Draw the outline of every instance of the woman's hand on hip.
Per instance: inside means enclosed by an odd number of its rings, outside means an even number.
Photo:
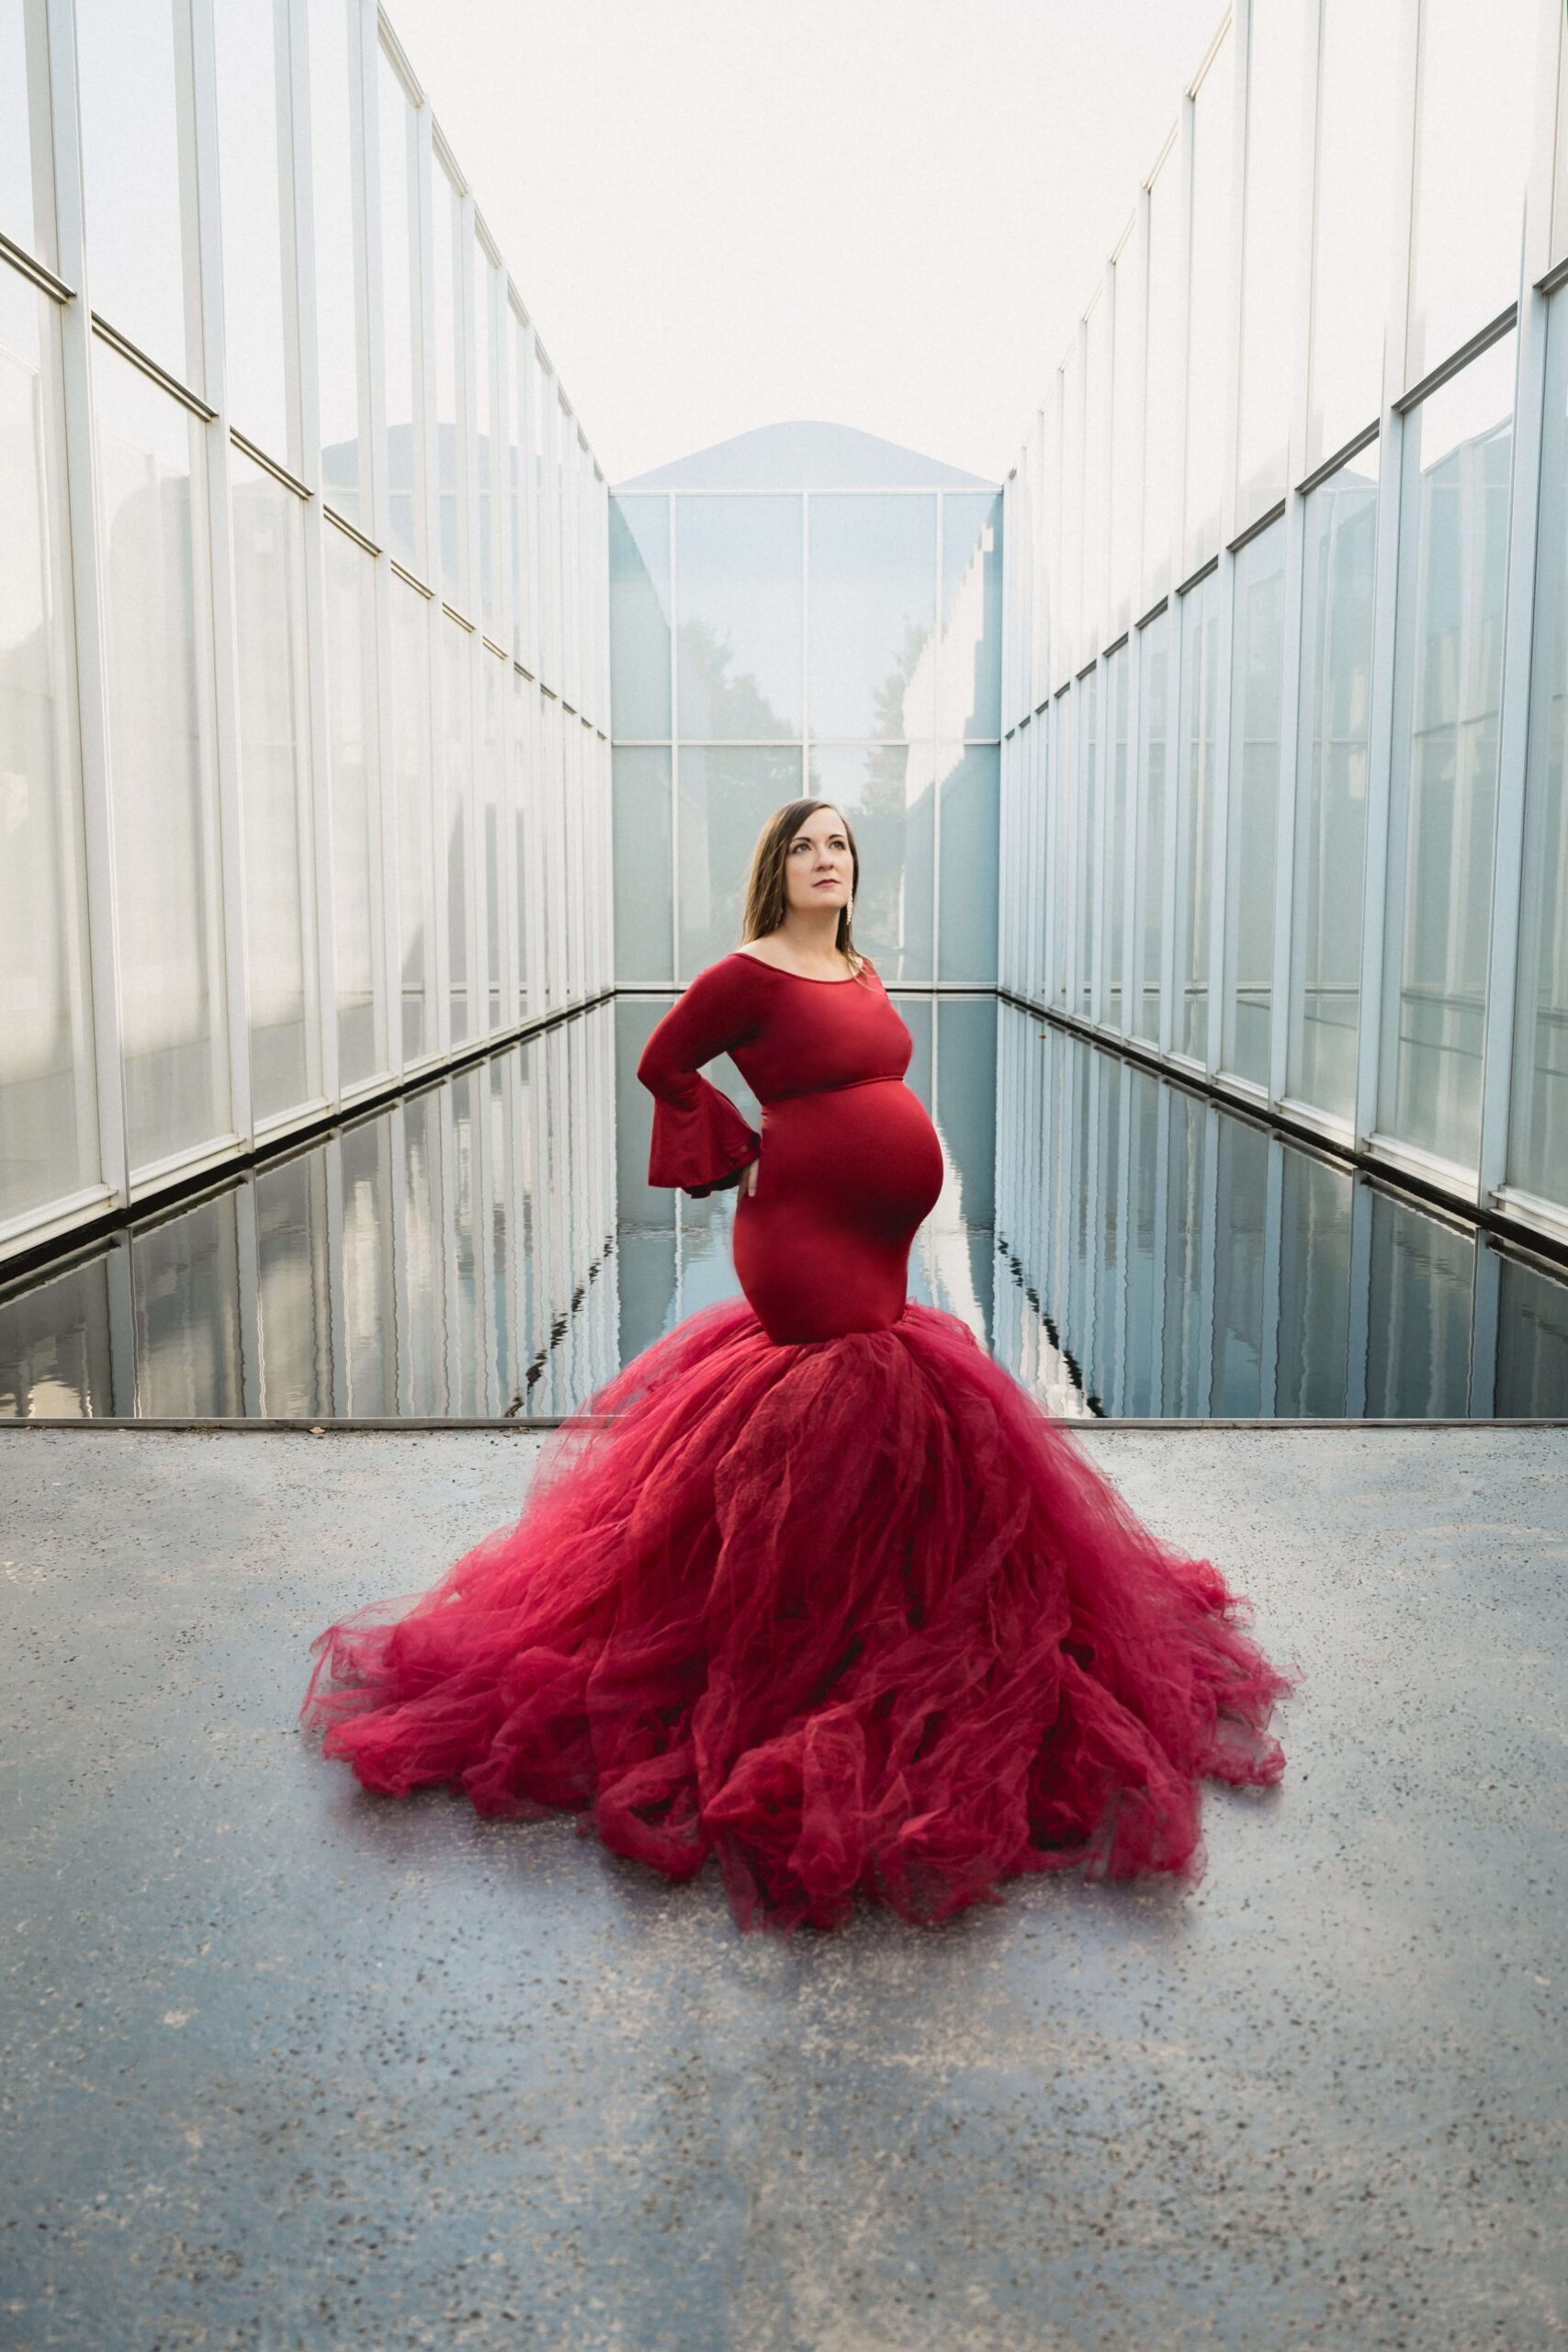
[[[740,1186],[742,1193],[749,1194],[755,1193],[759,1163],[759,1159],[754,1159],[745,1166],[742,1175]]]

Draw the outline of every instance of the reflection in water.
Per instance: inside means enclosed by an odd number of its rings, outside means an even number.
[[[733,1193],[696,1201],[645,1184],[650,1105],[634,1073],[645,1041],[670,998],[626,996],[567,1021],[0,1295],[0,1417],[433,1419],[569,1413],[680,1318],[737,1290],[728,1246]],[[947,1180],[911,1255],[910,1296],[956,1315],[1053,1410],[1070,1417],[1559,1417],[1568,1414],[1568,1282],[1470,1227],[993,997],[898,997],[916,1046],[908,1078],[938,1125]],[[711,1073],[753,1119],[760,1107],[727,1057]]]
[[[617,1352],[614,1207],[613,1012],[601,1005],[234,1181],[204,1199],[137,1225],[90,1256],[0,1297],[0,1415],[29,1417],[372,1419],[562,1414],[581,1403],[615,1370]]]
[[[1119,1418],[1524,1418],[1568,1416],[1568,1278],[1496,1243],[1483,1232],[1007,1004],[998,1013],[998,1263],[996,1353],[1050,1403]]]

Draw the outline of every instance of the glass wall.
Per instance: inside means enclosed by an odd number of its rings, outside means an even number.
[[[750,487],[709,486],[729,444],[618,490],[611,503],[609,620],[613,641],[616,978],[624,985],[682,984],[739,944],[744,888],[759,831],[776,808],[805,794],[834,799],[854,829],[861,862],[853,934],[888,984],[993,984],[997,969],[1002,565],[1000,495],[951,469],[829,427],[788,426],[745,436]]]
[[[1235,0],[1201,60],[1008,480],[1000,978],[1020,997],[1140,1046],[1343,1148],[1568,1244],[1568,830],[1564,804],[1568,286],[1552,94],[1562,88],[1568,30],[1552,0],[1511,0],[1491,18],[1447,0],[1366,11],[1338,0]],[[1109,716],[1128,664],[1127,841],[1123,842],[1120,721]],[[1075,756],[1039,760],[1038,729]]]
[[[75,82],[48,70],[44,7],[0,9],[0,1258],[163,1191],[292,1127],[612,986],[607,494],[601,473],[402,51],[373,0],[211,0],[210,34],[181,0],[75,9]],[[79,157],[84,203],[56,201],[56,174]]]

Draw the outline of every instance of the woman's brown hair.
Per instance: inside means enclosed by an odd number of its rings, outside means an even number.
[[[819,798],[802,798],[784,805],[766,821],[754,851],[747,888],[741,944],[769,935],[783,926],[787,908],[785,865],[790,845],[805,822],[818,811],[828,808],[839,818],[852,854],[852,899],[859,888],[859,858],[853,832],[837,804]],[[863,961],[852,942],[849,908],[840,908],[835,944],[851,963],[856,981],[863,978]]]

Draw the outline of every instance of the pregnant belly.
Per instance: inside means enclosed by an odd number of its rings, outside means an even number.
[[[902,1080],[888,1079],[788,1098],[765,1107],[755,1191],[738,1199],[733,1238],[736,1270],[744,1293],[774,1340],[795,1341],[884,1328],[902,1312],[906,1298],[908,1250],[918,1227],[936,1203],[943,1179],[942,1155],[936,1133],[919,1098]]]

